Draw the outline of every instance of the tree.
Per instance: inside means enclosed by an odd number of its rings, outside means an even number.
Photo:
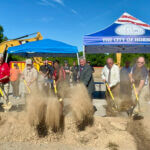
[[[4,30],[3,28],[0,24],[0,43],[8,39],[7,38],[6,36],[4,36],[4,32],[3,34]]]

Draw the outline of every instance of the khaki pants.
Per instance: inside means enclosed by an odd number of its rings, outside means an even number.
[[[12,81],[11,84],[13,88],[13,96],[18,97],[19,95],[19,80],[15,80],[17,81]]]
[[[134,91],[133,89],[132,92],[132,98],[135,104],[136,105],[134,109],[133,114],[139,114],[144,115],[146,113],[146,109],[148,104],[147,101],[149,97],[149,84],[147,85],[145,85],[142,89],[138,96],[139,99],[140,111],[139,108],[136,98]]]
[[[119,98],[120,86],[120,84],[117,84],[117,85],[111,88],[111,91],[115,99],[118,98]],[[112,99],[108,90],[106,86],[106,100],[109,101]]]
[[[24,91],[23,89],[24,92],[22,93],[26,94],[31,94],[36,92],[37,90],[37,85],[36,81],[34,82],[29,86],[28,87],[27,89],[27,85],[24,84]],[[29,87],[29,91],[28,89]],[[30,93],[29,92],[30,89]],[[27,83],[27,82],[26,81],[26,83]]]
[[[0,87],[3,93],[2,99],[4,104],[8,103],[9,101],[9,96],[8,98],[10,84],[8,83],[0,83]]]

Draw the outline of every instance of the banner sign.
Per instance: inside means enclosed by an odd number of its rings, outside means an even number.
[[[98,37],[94,36],[96,37],[89,36],[85,36],[84,39],[84,45],[98,45],[113,44],[111,45],[115,44],[113,45],[118,44],[116,45],[120,44],[124,45],[125,44],[139,44],[139,45],[141,44],[148,45],[146,44],[150,45],[150,36],[114,36],[110,37],[106,36],[100,36]]]

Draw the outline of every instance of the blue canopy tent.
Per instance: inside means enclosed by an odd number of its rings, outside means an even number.
[[[46,57],[50,56],[52,57],[71,56],[77,56],[78,52],[78,50],[76,46],[74,46],[61,42],[49,39],[43,39],[45,40],[34,41],[36,42],[31,42],[17,46],[13,47],[10,47],[7,52],[8,54],[12,54],[19,55],[26,57]]]
[[[94,53],[150,53],[150,25],[147,24],[141,21],[127,13],[124,13],[117,21],[107,28],[103,30],[89,35],[85,35],[84,38],[84,56],[86,52],[87,53],[91,54]]]

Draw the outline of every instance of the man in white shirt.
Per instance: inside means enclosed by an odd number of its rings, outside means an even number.
[[[114,89],[118,84],[119,86],[120,80],[120,70],[118,66],[114,64],[113,60],[112,58],[108,58],[106,62],[106,64],[103,69],[101,75],[103,82],[107,82],[109,86],[112,90],[112,88]]]
[[[114,98],[115,98],[119,97],[120,85],[119,86],[120,80],[120,70],[118,66],[114,64],[114,62],[112,58],[108,58],[106,62],[106,64],[103,69],[101,75],[103,82],[107,82],[113,94]],[[106,92],[106,97],[108,108],[110,108],[109,106],[113,104],[111,103],[112,101],[109,93],[107,89]]]

